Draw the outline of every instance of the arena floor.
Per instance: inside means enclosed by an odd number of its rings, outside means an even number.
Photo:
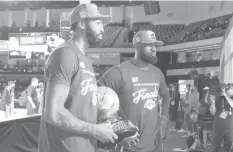
[[[173,152],[173,149],[176,148],[184,148],[185,146],[185,138],[181,136],[184,136],[184,133],[172,132],[168,132],[167,136],[167,140],[164,143],[164,152]],[[22,117],[25,117],[27,112],[27,110],[22,108],[16,108],[15,110],[15,114],[12,119],[18,119]],[[6,119],[4,119],[4,112],[2,111],[0,111],[0,121],[4,121],[5,120],[6,122]]]
[[[164,144],[164,151],[162,152],[173,152],[173,149],[176,148],[185,148],[185,142],[186,142],[184,137],[181,137],[185,135],[184,133],[172,132],[168,132],[168,137]]]
[[[0,121],[2,121],[14,119],[22,118],[27,116],[27,110],[23,108],[15,108],[15,112],[14,116],[8,119],[7,120],[4,116],[4,112],[0,110]]]

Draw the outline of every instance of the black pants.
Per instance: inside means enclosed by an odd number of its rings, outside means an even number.
[[[186,142],[188,149],[192,146],[195,140],[193,136],[189,136],[186,141]]]
[[[29,102],[27,102],[26,107],[27,111],[27,115],[37,114],[38,112],[39,107],[39,103],[37,102],[35,103],[36,107],[34,110]]]
[[[232,142],[232,133],[231,129],[230,129],[214,128],[213,133],[213,140],[212,142],[213,152],[219,152],[220,150],[220,148],[223,141],[224,148],[223,146],[224,152],[231,152]]]

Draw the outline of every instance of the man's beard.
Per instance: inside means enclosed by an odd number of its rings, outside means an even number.
[[[96,33],[87,25],[86,31],[86,35],[88,42],[91,48],[92,47],[100,46],[100,43],[101,39],[99,39],[99,36],[104,34],[102,33],[98,34],[94,34]]]
[[[145,52],[142,47],[142,50],[140,52],[140,56],[142,60],[146,62],[155,65],[153,64],[157,64],[158,60],[157,56],[155,55],[154,57],[151,52]]]

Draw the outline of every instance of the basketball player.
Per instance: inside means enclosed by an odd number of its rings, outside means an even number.
[[[113,142],[118,138],[116,134],[114,134],[111,124],[97,124],[97,85],[91,62],[85,55],[85,52],[90,44],[96,44],[101,40],[104,31],[102,22],[110,20],[110,16],[104,16],[99,13],[96,5],[92,4],[81,4],[72,10],[71,17],[72,29],[74,33],[72,39],[52,52],[46,64],[46,70],[45,70],[47,81],[47,85],[45,99],[45,106],[41,121],[41,125],[39,137],[39,152],[96,152],[97,139],[103,142]]]
[[[124,151],[129,152],[158,152],[162,151],[161,140],[161,135],[164,136],[166,128],[169,106],[169,101],[170,99],[168,89],[165,80],[164,76],[160,69],[152,65],[157,63],[156,48],[163,45],[163,42],[156,40],[155,32],[149,31],[140,31],[136,33],[133,39],[133,45],[135,49],[135,59],[124,62],[122,64],[115,66],[108,70],[98,82],[98,85],[104,85],[111,88],[118,94],[120,101],[120,105],[123,111],[123,115],[135,125],[139,128],[140,141],[137,143],[127,140],[135,144],[130,144],[129,147],[125,147]],[[161,116],[157,110],[159,96],[161,96],[163,100],[162,103]],[[132,141],[137,141],[136,137],[136,139]]]

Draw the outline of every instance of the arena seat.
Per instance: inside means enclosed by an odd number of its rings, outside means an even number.
[[[101,41],[101,47],[102,47],[106,48],[111,46],[115,41],[117,37],[121,32],[123,28],[123,27],[121,23],[112,23],[108,24],[105,30],[104,36],[102,40]]]
[[[157,39],[163,41],[166,45],[167,40],[178,34],[178,33],[184,29],[184,25],[182,24],[177,24],[161,25],[154,25],[151,23],[146,22],[142,23],[139,22],[135,23],[134,23],[132,27],[132,30],[136,31],[143,30],[151,30],[155,32],[157,37]]]
[[[228,15],[222,16],[205,20],[197,22],[192,23],[187,26],[178,34],[170,39],[169,39],[167,44],[173,44],[185,42],[211,38],[220,37],[224,35],[225,33],[225,31],[229,23],[229,21],[232,16],[232,14],[230,14]]]
[[[123,23],[110,23],[106,26],[105,30],[105,34],[101,43],[101,48],[116,47],[118,48],[123,47],[132,47],[132,44],[127,42],[127,33],[130,31],[150,30],[154,31],[156,33],[157,39],[163,41],[165,45],[169,45],[199,40],[212,38],[219,37],[223,36],[228,25],[229,21],[233,14],[228,14],[230,15],[226,15],[197,22],[192,23],[187,26],[183,24],[175,24],[159,25],[155,25],[149,22],[134,22],[131,29],[125,27]],[[60,28],[58,24],[52,23],[51,28],[48,28],[43,25],[36,27],[28,27],[30,28],[22,27],[5,27],[7,26],[0,27],[0,35],[2,40],[8,40],[8,34],[11,33],[34,32],[59,32]]]

